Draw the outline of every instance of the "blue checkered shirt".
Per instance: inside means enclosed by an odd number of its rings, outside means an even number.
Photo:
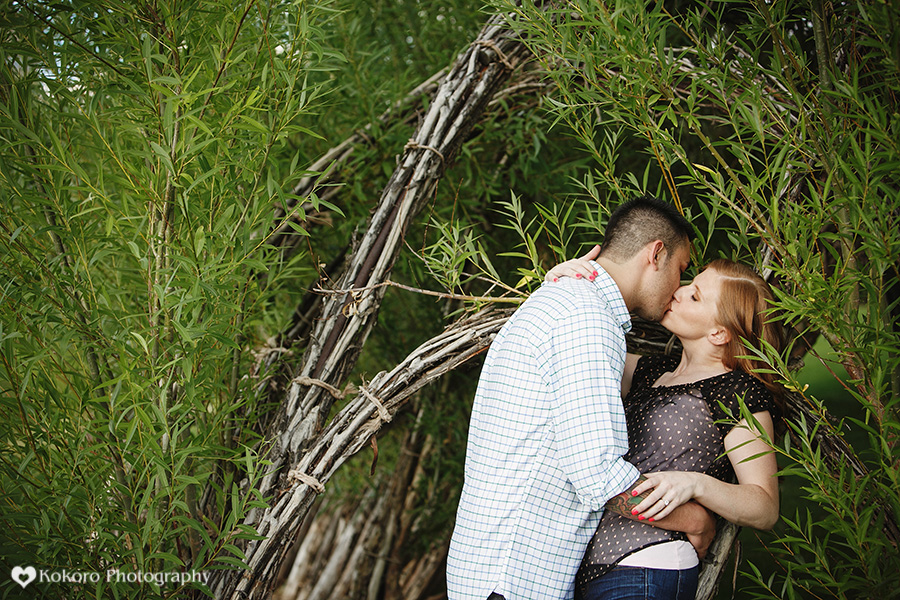
[[[575,574],[607,500],[631,486],[640,473],[622,458],[629,446],[620,392],[626,347],[624,334],[632,327],[628,311],[617,285],[599,265],[594,265],[600,275],[592,282],[567,278],[541,287],[515,312],[496,337],[485,360],[473,406],[467,446],[464,483],[448,557],[447,578],[449,600],[485,600],[494,591],[509,600],[572,598]]]

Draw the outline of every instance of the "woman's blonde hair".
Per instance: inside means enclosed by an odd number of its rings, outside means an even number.
[[[758,361],[743,357],[749,354],[744,341],[750,346],[758,350],[762,349],[761,341],[765,341],[780,353],[783,346],[781,326],[773,316],[771,303],[774,297],[769,284],[748,266],[725,259],[711,261],[705,268],[713,270],[723,278],[718,303],[717,322],[730,333],[730,340],[723,348],[723,363],[730,369],[739,368],[761,380],[772,393],[779,405],[783,389],[775,381],[773,374],[755,372],[760,366]]]

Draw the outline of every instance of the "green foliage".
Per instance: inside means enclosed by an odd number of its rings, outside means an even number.
[[[317,2],[155,3],[140,6],[109,2],[7,3],[0,10],[0,259],[0,345],[2,349],[0,451],[0,560],[5,568],[27,564],[43,570],[153,572],[241,567],[241,544],[256,534],[240,525],[250,510],[262,505],[255,487],[266,466],[261,424],[271,407],[259,403],[254,391],[258,349],[287,327],[302,291],[322,264],[340,254],[369,211],[415,123],[409,117],[376,119],[401,99],[406,107],[424,99],[404,98],[417,84],[449,64],[484,22],[479,8],[461,0],[428,7],[419,2],[366,3],[338,0]],[[552,182],[537,152],[546,142],[537,120],[515,97],[504,100],[478,143],[468,144],[431,210],[433,217],[476,210],[509,191],[508,181]],[[364,375],[393,365],[422,339],[443,326],[444,311],[431,298],[391,294],[358,369]],[[343,192],[332,203],[310,198],[319,220],[288,221],[291,188],[308,173],[306,165],[369,123],[365,139],[338,170]],[[70,597],[174,597],[184,592],[175,586],[115,586],[100,582],[96,588],[47,584],[27,591]],[[512,133],[532,148],[501,171],[492,166]],[[292,254],[269,246],[270,234],[286,224],[302,242]],[[421,282],[427,274],[412,251],[398,262],[397,278]],[[15,596],[21,589],[7,578],[0,581],[0,597]],[[409,234],[426,242],[435,230],[424,227]],[[447,481],[458,482],[460,468],[441,470]],[[383,463],[392,453],[390,438],[382,440]],[[472,191],[456,202],[461,185]]]
[[[264,504],[254,490],[265,464],[255,431],[260,413],[248,378],[259,329],[285,318],[271,312],[271,300],[285,284],[310,271],[300,254],[288,259],[265,242],[276,225],[273,208],[288,204],[286,194],[306,172],[290,141],[316,135],[305,123],[340,57],[321,45],[321,28],[333,14],[327,2],[224,3],[128,5],[74,2],[49,5],[18,4],[0,35],[0,259],[3,285],[0,294],[0,402],[5,419],[0,424],[0,487],[3,491],[0,543],[4,568],[30,564],[41,570],[150,572],[201,571],[242,565],[239,544],[257,534],[240,524],[249,511]],[[111,586],[103,578],[95,587],[42,584],[47,594],[74,597],[174,597],[184,592],[179,585]],[[6,577],[0,583],[3,597],[20,588]]]
[[[783,449],[789,476],[803,479],[803,502],[826,507],[814,520],[804,508],[784,522],[789,532],[780,538],[779,570],[771,575],[750,567],[761,597],[871,597],[896,593],[900,569],[895,531],[900,508],[896,494],[900,463],[898,290],[900,286],[900,200],[898,196],[900,68],[896,52],[897,7],[869,1],[838,6],[804,2],[606,3],[572,1],[557,10],[498,3],[517,16],[512,25],[523,31],[560,91],[548,108],[574,131],[597,165],[587,187],[597,199],[622,197],[634,190],[662,190],[696,220],[705,262],[719,251],[745,260],[756,256],[757,266],[770,269],[779,284],[777,307],[786,323],[803,332],[819,331],[834,347],[852,378],[846,392],[857,401],[857,424],[869,434],[868,444],[854,449],[852,461],[826,456],[813,440],[811,424],[795,423]],[[766,358],[788,383],[793,379],[784,362],[773,356]],[[618,159],[623,146],[637,147],[647,159],[634,163],[634,154]],[[859,473],[848,472],[850,463],[863,465]],[[644,172],[643,182],[629,173]]]
[[[477,234],[473,232],[471,228],[464,230],[455,225],[435,222],[437,240],[423,251],[423,258],[430,273],[444,289],[456,293],[463,293],[465,286],[485,274],[497,282],[501,280]],[[470,274],[465,271],[471,265],[475,265],[479,270],[477,274]]]
[[[289,324],[299,294],[323,264],[341,253],[377,198],[414,126],[416,113],[403,108],[427,102],[407,92],[452,61],[483,23],[481,8],[469,2],[269,1],[131,4],[69,0],[54,3],[12,2],[0,7],[0,476],[0,563],[52,570],[151,572],[241,567],[241,543],[256,535],[239,524],[262,500],[254,490],[266,464],[260,424],[270,407],[256,403],[253,352]],[[888,2],[823,5],[795,2],[613,3],[574,0],[555,10],[496,2],[514,14],[550,78],[537,87],[532,73],[520,92],[499,98],[449,167],[421,226],[412,227],[392,278],[426,288],[432,277],[454,294],[521,296],[538,284],[546,267],[597,242],[610,207],[640,192],[673,198],[698,227],[700,262],[722,253],[770,268],[780,284],[778,307],[789,325],[824,334],[851,375],[845,395],[856,404],[854,427],[867,433],[850,461],[831,461],[812,440],[817,427],[843,436],[845,425],[797,423],[779,450],[786,465],[785,478],[801,487],[807,506],[788,514],[772,545],[777,571],[748,567],[758,597],[851,597],[896,594],[900,564],[880,525],[898,516],[898,270],[898,14]],[[460,480],[472,374],[421,401],[420,428],[441,448],[428,458],[421,549],[452,523],[452,497]],[[363,375],[390,367],[440,327],[459,305],[391,291],[356,370]],[[289,254],[266,243],[291,212],[291,190],[314,160],[366,125],[365,139],[338,168],[336,199],[317,203],[318,220],[289,222],[299,250]],[[176,586],[115,586],[43,585],[52,597],[174,597]],[[797,391],[804,389],[780,356],[762,357]],[[394,431],[379,437],[384,470],[398,453]],[[535,90],[556,86],[543,112],[535,109]],[[21,592],[15,583],[2,579],[0,598]],[[389,109],[403,118],[378,119]]]
[[[887,524],[884,500],[894,495],[892,489],[886,488],[882,473],[875,471],[861,473],[857,464],[849,460],[835,460],[822,452],[814,439],[821,429],[832,428],[826,420],[812,424],[803,419],[790,425],[792,433],[778,450],[789,466],[781,472],[783,476],[797,478],[804,498],[809,504],[792,515],[783,515],[784,529],[767,547],[784,569],[783,578],[768,574],[755,574],[756,584],[761,587],[759,597],[803,597],[807,594],[842,598],[889,597],[896,593],[895,548],[883,531]],[[815,399],[809,398],[816,414],[824,417],[825,410]],[[840,435],[843,425],[828,433]]]

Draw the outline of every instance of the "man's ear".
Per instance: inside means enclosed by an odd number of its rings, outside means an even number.
[[[654,269],[659,270],[661,267],[667,256],[667,249],[661,240],[655,240],[647,245],[649,263]]]
[[[730,342],[732,337],[728,330],[721,326],[718,326],[707,335],[708,339],[714,346],[722,346]]]

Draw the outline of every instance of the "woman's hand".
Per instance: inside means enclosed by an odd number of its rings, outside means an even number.
[[[742,420],[725,436],[724,447],[737,477],[738,484],[726,483],[703,473],[667,471],[644,474],[642,480],[627,494],[631,494],[631,517],[643,521],[652,521],[653,525],[664,527],[659,521],[670,515],[675,507],[693,500],[722,517],[736,524],[765,530],[773,527],[779,518],[779,499],[776,456],[759,431],[764,431],[768,439],[772,439],[774,426],[769,411],[753,413],[752,427],[747,420]],[[639,495],[642,499],[639,503],[633,504]]]
[[[646,480],[642,482],[632,490],[632,495],[639,495],[650,490],[648,495],[633,509],[632,513],[638,515],[640,520],[647,519],[652,521],[662,519],[669,515],[675,508],[689,501],[699,494],[698,486],[702,483],[703,474],[695,472],[669,471],[644,473]]]
[[[600,246],[598,245],[582,257],[568,260],[553,267],[545,276],[545,281],[556,281],[561,277],[585,278],[592,281],[598,274],[594,267],[590,264],[589,260],[594,260],[599,254]]]

